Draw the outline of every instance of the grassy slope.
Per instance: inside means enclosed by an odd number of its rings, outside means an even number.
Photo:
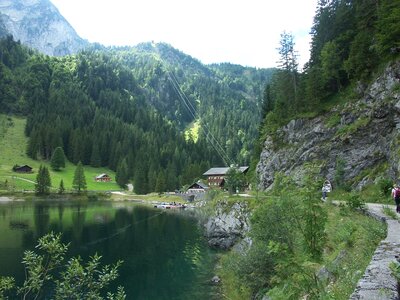
[[[48,161],[37,161],[30,158],[25,154],[28,140],[24,133],[26,119],[14,117],[7,119],[4,115],[0,115],[0,182],[4,183],[6,180],[14,185],[16,190],[34,190],[34,184],[23,180],[18,178],[22,178],[32,181],[35,181],[40,164],[46,165],[49,169],[53,187],[57,189],[62,178],[63,179],[66,190],[72,189],[72,182],[76,165],[68,162],[65,169],[59,172],[55,172],[51,170],[50,165]],[[119,186],[114,181],[109,183],[94,182],[94,177],[102,173],[108,173],[115,181],[115,172],[105,168],[96,168],[85,166],[85,175],[87,183],[87,189],[97,191],[116,190],[120,190]],[[26,164],[33,167],[34,174],[19,174],[12,172],[12,168],[15,164],[22,165]],[[17,178],[13,178],[15,175]]]
[[[386,236],[386,225],[368,216],[344,207],[339,207],[327,203],[328,219],[326,226],[327,239],[322,260],[318,265],[317,270],[325,266],[333,277],[327,286],[325,282],[321,287],[320,285],[321,299],[336,299],[340,300],[348,299],[350,295],[354,290],[358,281],[362,276],[370,261],[373,254],[380,241]],[[238,268],[238,261],[235,251],[224,253],[221,254],[221,265],[218,273],[222,279],[222,291],[226,298],[233,300],[249,299],[252,297],[250,289],[245,285],[244,286],[239,274],[235,274],[235,270],[244,273],[248,271],[243,263]],[[248,199],[250,206],[257,210],[254,199]],[[285,282],[286,278],[274,278],[281,282]]]

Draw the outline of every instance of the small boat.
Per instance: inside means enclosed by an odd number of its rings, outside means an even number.
[[[154,208],[167,209],[182,209],[186,208],[186,205],[182,204],[168,203],[159,203],[161,204],[156,204],[155,203]]]

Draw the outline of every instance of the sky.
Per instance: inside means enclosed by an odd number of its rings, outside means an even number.
[[[261,68],[276,67],[279,59],[278,50],[281,32],[285,31],[293,34],[300,68],[309,58],[310,31],[318,0],[111,0],[50,0],[74,28],[79,35],[90,42],[97,42],[107,46],[111,45],[122,46],[126,45],[133,46],[143,42],[164,42],[199,60],[204,64],[228,62],[245,66]]]

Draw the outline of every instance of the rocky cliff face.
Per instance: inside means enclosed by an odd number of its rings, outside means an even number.
[[[242,246],[239,242],[243,239],[245,239],[244,244],[249,244],[252,242],[245,236],[249,229],[250,220],[249,222],[250,214],[249,209],[246,202],[239,202],[235,203],[231,206],[223,201],[217,204],[214,216],[210,217],[205,224],[205,232],[209,245],[214,248],[224,249],[228,249],[230,248],[238,243],[238,247]]]
[[[46,54],[58,56],[75,53],[88,45],[88,42],[79,37],[75,31],[59,12],[55,6],[48,0],[0,0],[0,35],[12,34],[15,40],[19,40],[24,44],[40,51]]]
[[[371,182],[381,175],[388,176],[394,179],[398,178],[400,171],[399,159],[400,155],[400,62],[396,62],[387,67],[381,76],[368,87],[361,86],[357,88],[355,99],[333,108],[330,112],[312,119],[301,119],[293,120],[278,130],[276,137],[268,137],[265,142],[257,168],[257,173],[260,180],[260,188],[267,189],[274,183],[274,174],[279,171],[291,176],[299,182],[306,172],[305,163],[315,163],[321,167],[321,175],[333,181],[337,168],[337,161],[341,159],[344,169],[344,179],[353,183],[353,187],[361,187]]]

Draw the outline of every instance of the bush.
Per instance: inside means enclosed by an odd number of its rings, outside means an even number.
[[[116,294],[108,292],[105,299],[102,295],[102,290],[106,288],[110,282],[116,279],[118,275],[117,270],[122,262],[118,261],[114,266],[107,265],[101,268],[100,263],[100,256],[96,255],[90,259],[86,266],[82,265],[80,258],[72,258],[65,263],[65,257],[69,244],[62,244],[60,234],[50,233],[40,238],[36,247],[39,253],[28,250],[24,252],[24,256],[22,262],[24,265],[26,278],[21,287],[16,287],[14,279],[10,277],[0,277],[0,299],[16,299],[17,295],[20,295],[22,299],[44,299],[49,294],[53,295],[54,299],[88,299],[99,300],[106,299],[123,300],[127,297],[122,287],[119,287]]]
[[[350,193],[352,194],[349,194],[346,200],[346,203],[348,207],[354,210],[357,209],[363,209],[365,208],[365,204],[361,199],[360,195],[354,193]]]
[[[386,197],[390,196],[392,187],[393,187],[393,183],[391,179],[385,178],[380,178],[377,183],[378,185],[381,196],[385,196]]]

